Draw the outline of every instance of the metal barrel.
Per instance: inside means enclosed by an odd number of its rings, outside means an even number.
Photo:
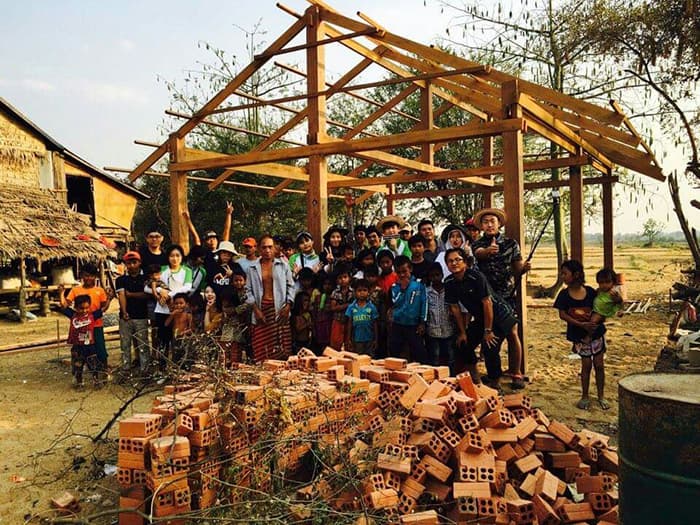
[[[685,374],[643,373],[626,376],[619,383],[619,413],[620,523],[627,525],[696,525],[700,523],[700,375]]]

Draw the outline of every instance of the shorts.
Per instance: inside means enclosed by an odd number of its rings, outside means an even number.
[[[605,337],[593,338],[590,342],[583,342],[581,341],[573,343],[572,352],[582,357],[593,357],[606,351]]]

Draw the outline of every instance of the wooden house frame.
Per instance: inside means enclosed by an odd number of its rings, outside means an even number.
[[[509,217],[505,233],[524,245],[524,190],[537,188],[566,187],[570,190],[571,256],[583,261],[583,184],[600,184],[602,189],[605,265],[613,267],[613,166],[618,165],[658,180],[665,180],[658,161],[618,105],[611,101],[611,108],[601,107],[389,32],[367,16],[358,12],[359,20],[345,16],[321,0],[307,0],[311,5],[302,15],[277,4],[297,20],[220,91],[189,118],[128,175],[132,183],[165,155],[169,155],[173,239],[185,244],[189,235],[181,213],[187,209],[187,172],[218,169],[224,171],[208,184],[212,191],[224,183],[235,184],[236,172],[256,173],[283,180],[269,190],[273,196],[297,181],[305,182],[309,230],[318,241],[327,226],[327,200],[331,192],[341,187],[365,191],[359,201],[379,191],[387,194],[387,211],[391,214],[395,200],[478,192],[490,206],[492,194],[500,191]],[[281,107],[285,102],[305,100],[307,105],[251,151],[235,155],[189,149],[185,144],[186,136],[198,126],[212,123],[207,118],[218,113],[265,106]],[[306,63],[306,93],[268,100],[247,96],[239,90],[249,77],[278,55],[303,51]],[[406,86],[397,96],[379,106],[358,125],[344,127],[347,131],[341,139],[328,136],[327,99],[344,92],[359,97],[360,90],[400,82]],[[368,126],[390,112],[397,113],[395,106],[416,90],[420,92],[421,114],[409,131],[389,136],[361,135]],[[479,139],[483,150],[482,167],[451,169],[435,165],[434,152],[448,142]],[[359,62],[332,84],[326,82],[325,52],[329,46],[344,46],[359,55]],[[531,132],[559,146],[568,156],[524,162],[523,137]],[[457,178],[466,183],[465,188],[416,193],[398,192],[403,183]],[[474,117],[468,125],[445,128],[435,127],[435,116],[456,106]],[[328,173],[327,156],[344,155],[362,160],[360,167],[345,175]],[[525,171],[566,167],[567,179],[526,184]],[[358,75],[376,63],[395,77],[383,81],[352,84]],[[379,177],[360,177],[374,163],[395,169],[391,175]],[[293,143],[284,137],[306,122],[306,144]],[[417,158],[407,158],[390,150],[406,146],[419,149]],[[493,157],[494,137],[502,137],[502,161],[496,164]],[[583,177],[581,166],[591,165],[599,174],[594,177]],[[523,288],[519,293],[523,325],[527,324]],[[246,101],[238,105],[225,105],[230,98]],[[305,166],[287,164],[298,159],[307,159]],[[300,35],[303,43],[289,45]],[[493,176],[500,176],[502,183],[496,186]]]

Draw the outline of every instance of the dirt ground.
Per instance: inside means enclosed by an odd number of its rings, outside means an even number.
[[[105,468],[116,463],[116,427],[107,434],[108,440],[97,446],[91,441],[134,392],[134,387],[111,384],[100,390],[75,391],[71,388],[69,367],[63,362],[69,351],[52,349],[0,355],[0,449],[3,459],[0,469],[0,524],[39,523],[40,518],[54,516],[49,507],[49,500],[67,490],[81,498],[83,513],[104,514],[95,523],[112,523],[117,519],[108,513],[118,505],[118,487],[113,474],[104,476]],[[578,429],[585,427],[608,433],[615,439],[617,428],[617,382],[627,374],[652,369],[657,355],[665,342],[670,314],[668,300],[668,290],[690,258],[684,248],[651,248],[617,247],[616,270],[625,273],[630,299],[654,299],[648,314],[632,314],[609,323],[606,369],[607,377],[606,395],[613,408],[604,412],[594,403],[588,412],[573,407],[580,395],[579,376],[580,361],[569,358],[570,348],[564,337],[565,326],[551,306],[553,300],[531,299],[528,317],[527,365],[530,382],[527,392],[549,417],[559,419]],[[67,334],[67,321],[55,314],[23,325],[0,320],[0,346],[56,337],[58,323],[60,334]],[[556,270],[551,262],[556,259],[552,248],[540,247],[527,284],[548,286],[553,282]],[[594,247],[586,250],[586,270],[593,285],[595,272],[602,264],[602,249]],[[154,393],[140,398],[125,413],[148,411]],[[115,366],[119,363],[118,342],[108,343],[111,363]]]

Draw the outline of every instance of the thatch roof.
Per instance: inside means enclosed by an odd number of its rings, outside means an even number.
[[[73,211],[51,191],[8,185],[0,187],[0,256],[11,259],[22,257],[39,257],[44,260],[66,257],[76,257],[82,259],[104,258],[112,252],[101,243],[99,234],[90,227],[90,217]],[[39,242],[42,235],[59,240],[59,246],[54,247],[44,246]],[[77,236],[87,236],[89,240],[80,240]]]

